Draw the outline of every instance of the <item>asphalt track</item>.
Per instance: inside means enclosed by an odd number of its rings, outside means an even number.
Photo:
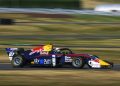
[[[44,21],[40,22],[39,21],[37,22],[33,21],[35,22],[15,22],[13,23],[20,24],[32,24],[30,23],[35,24],[42,24],[42,25],[46,24],[44,25],[49,24],[72,24],[85,25],[102,25],[100,24],[104,25],[108,25],[112,24],[116,25],[120,25],[120,22],[45,22],[47,21],[43,22]]]
[[[97,70],[102,71],[109,70],[116,71],[120,71],[120,64],[115,64],[113,68],[111,69],[91,69],[87,67],[86,67],[82,69],[76,69],[68,66],[60,68],[54,68],[46,67],[34,66],[30,67],[32,66],[27,66],[23,68],[13,68],[10,63],[0,63],[0,70]]]
[[[0,8],[0,13],[38,13],[53,14],[84,14],[93,15],[97,15],[112,16],[120,16],[120,12],[103,12],[91,10],[77,10],[63,9],[52,9],[38,8]]]

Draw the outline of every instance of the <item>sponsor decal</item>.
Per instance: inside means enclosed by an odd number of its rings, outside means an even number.
[[[40,60],[36,58],[35,60],[34,58],[34,63],[37,64],[39,64]]]
[[[45,50],[41,47],[33,49],[32,49],[30,53],[28,54],[31,55],[35,53],[40,53],[40,55],[48,55],[50,53],[47,51],[43,51]]]
[[[51,64],[51,59],[44,59],[44,64]]]
[[[38,53],[44,50],[42,46],[38,47],[30,50],[32,51],[28,54],[31,55],[35,53]]]
[[[99,62],[99,59],[93,59],[95,60],[92,59],[88,61],[88,64],[93,68],[100,68],[101,66]]]
[[[37,64],[51,64],[51,59],[36,59],[38,58],[34,59],[34,63]]]
[[[52,56],[52,66],[55,67],[56,65],[56,58],[55,57],[57,56],[53,55]]]
[[[65,56],[65,62],[72,62],[72,58],[67,56]]]
[[[40,54],[43,55],[48,55],[50,53],[47,51],[41,51]]]
[[[44,64],[44,59],[40,59],[38,63],[40,64]]]

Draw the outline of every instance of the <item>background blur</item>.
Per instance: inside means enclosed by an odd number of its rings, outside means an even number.
[[[120,0],[0,0],[0,18],[3,19],[3,18],[12,19],[17,23],[10,25],[0,25],[0,67],[2,67],[1,64],[10,64],[9,60],[4,48],[9,47],[22,47],[28,49],[35,47],[36,46],[24,46],[30,44],[34,45],[41,44],[47,44],[51,43],[56,46],[62,46],[67,47],[71,49],[76,53],[87,53],[95,55],[97,55],[101,58],[110,61],[114,62],[116,64],[120,64],[120,16],[116,15],[120,13],[112,13],[94,12],[94,8],[98,5],[107,4],[119,4]],[[39,69],[35,68],[35,69],[1,70],[0,71],[0,84],[3,85],[7,86],[12,85],[17,85],[24,86],[26,85],[47,86],[51,85],[56,86],[79,86],[77,85],[88,86],[90,85],[95,86],[119,86],[120,84],[119,79],[120,81],[120,73],[119,71],[105,70],[75,70],[67,69],[63,70],[59,69]],[[13,10],[9,10],[8,8],[21,8],[25,9],[26,8],[31,8],[31,9],[30,11],[35,11],[32,8],[38,9],[37,10],[37,12],[16,12],[19,10],[17,9],[14,13]],[[89,24],[93,22],[94,23],[103,23],[101,24]],[[10,45],[4,45],[7,44],[16,44],[16,46]],[[69,9],[70,10],[62,11],[65,9]],[[4,12],[5,7],[8,7]],[[52,9],[55,11],[50,11],[50,9]],[[83,14],[87,11],[87,14]],[[104,24],[107,22],[109,24]],[[44,8],[44,10],[42,9],[40,8]],[[18,78],[15,77],[20,77]],[[72,12],[71,11],[72,8]]]
[[[81,8],[81,4],[80,6],[81,2],[80,0],[0,0],[0,6],[5,7],[7,7],[14,8],[12,7],[16,8],[14,7],[21,8],[29,8],[27,7],[34,8],[60,8],[73,9],[77,9]]]

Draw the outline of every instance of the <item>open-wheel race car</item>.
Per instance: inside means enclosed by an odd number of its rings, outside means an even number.
[[[27,65],[35,65],[44,66],[57,67],[61,67],[65,65],[70,65],[71,67],[78,68],[82,68],[86,65],[91,68],[111,68],[113,67],[113,63],[109,62],[110,61],[101,60],[98,56],[94,55],[86,54],[76,54],[72,52],[69,48],[54,48],[53,45],[41,45],[37,47],[32,49],[25,50],[22,48],[6,48],[6,51],[9,57],[11,63],[13,67],[23,67]]]

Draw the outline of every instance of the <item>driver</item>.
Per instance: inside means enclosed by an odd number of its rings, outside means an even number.
[[[60,48],[54,48],[53,51],[54,54],[60,54]]]

